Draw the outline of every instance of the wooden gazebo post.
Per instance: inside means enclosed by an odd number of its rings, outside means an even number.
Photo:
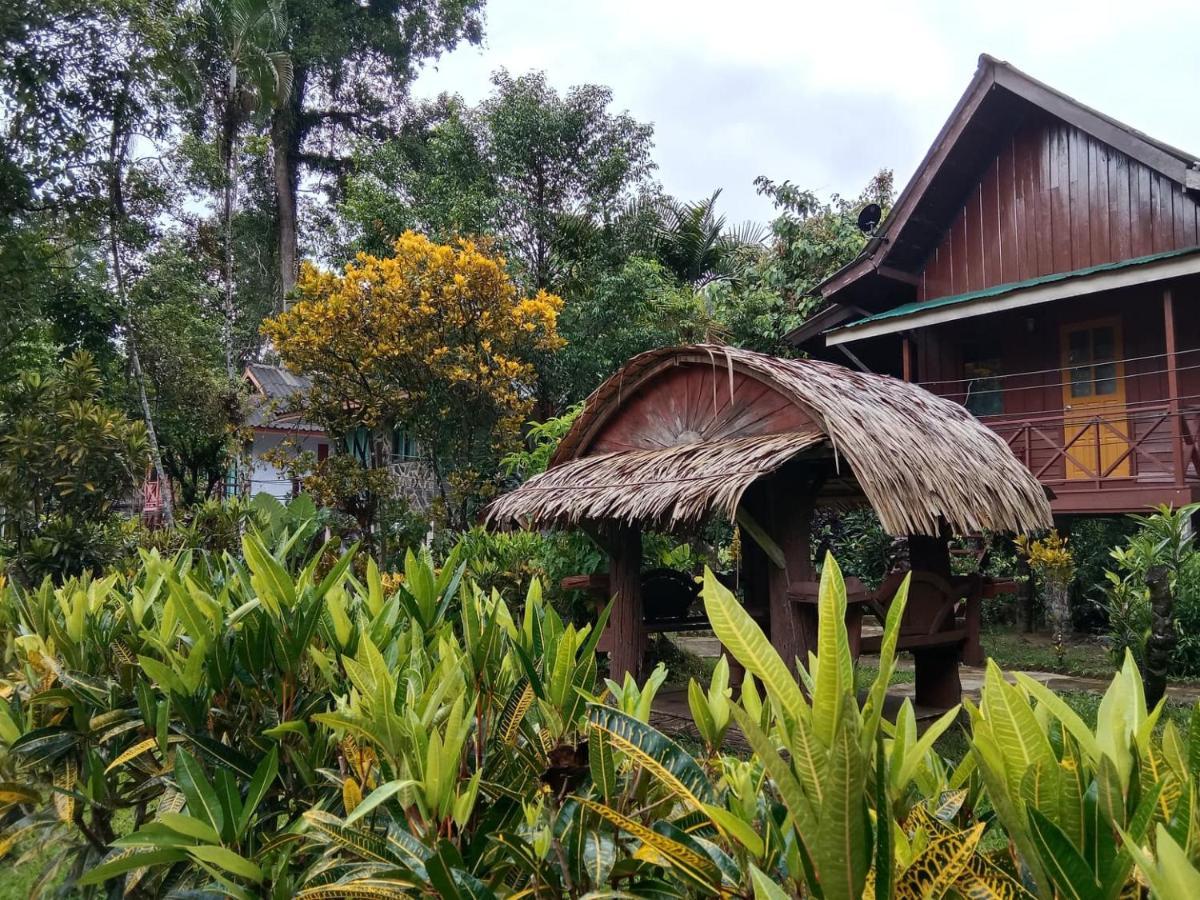
[[[616,523],[606,529],[606,543],[609,556],[609,593],[615,598],[608,625],[611,637],[610,676],[617,683],[623,682],[626,671],[639,679],[645,650],[645,636],[641,582],[642,536],[640,527],[623,523]]]
[[[769,635],[773,645],[789,668],[794,671],[796,659],[806,666],[809,650],[816,650],[818,610],[813,592],[813,603],[795,596],[794,588],[803,588],[816,584],[811,558],[810,534],[815,494],[812,483],[796,471],[785,467],[782,471],[753,485],[743,500],[744,513],[739,518],[745,540],[752,539],[759,547],[750,558],[761,567],[757,581],[765,584],[766,603],[769,615]]]
[[[956,643],[943,646],[934,646],[914,655],[916,694],[916,705],[944,709],[952,707],[961,701],[961,684],[959,670],[961,646]],[[913,573],[927,572],[937,576],[947,582],[951,582],[952,576],[948,534],[938,536],[912,535],[907,538],[910,568]],[[935,597],[924,603],[922,592],[926,587],[915,580],[911,588],[905,619],[924,619],[928,610],[941,608],[941,597]],[[946,627],[953,627],[953,622],[949,622]]]

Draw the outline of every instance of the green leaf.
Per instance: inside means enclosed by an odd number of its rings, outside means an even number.
[[[757,624],[728,589],[718,581],[710,570],[706,567],[702,592],[706,613],[714,633],[729,653],[749,672],[758,678],[775,701],[781,705],[793,722],[802,719],[807,709],[807,704],[793,675]]]
[[[789,895],[755,865],[751,864],[750,871],[755,900],[789,900]]]
[[[251,780],[236,827],[236,832],[239,839],[244,835],[249,827],[255,812],[266,795],[268,790],[275,780],[278,772],[278,748],[273,746],[257,767]]]
[[[140,655],[138,659],[140,668],[146,674],[165,691],[171,691],[184,696],[190,693],[185,687],[181,678],[171,667],[154,658]]]
[[[588,719],[592,732],[600,731],[606,734],[613,747],[629,756],[656,777],[661,784],[681,799],[696,808],[713,801],[714,793],[707,776],[697,762],[676,743],[652,727],[625,713],[610,707],[588,704]]]
[[[934,745],[944,732],[956,722],[961,706],[954,706],[928,727],[914,745],[906,751],[899,776],[895,783],[899,787],[906,786],[915,775],[929,753],[933,751]],[[906,697],[904,703],[909,703]]]
[[[1077,742],[1081,750],[1093,764],[1098,761],[1100,750],[1092,731],[1077,713],[1056,694],[1040,682],[1021,672],[1016,672],[1015,679],[1036,700],[1050,711]]]
[[[981,710],[989,725],[1003,764],[1006,780],[1011,793],[1018,797],[1025,772],[1041,761],[1052,766],[1056,761],[1049,739],[1038,722],[1030,705],[1017,687],[1008,684],[994,660],[989,659],[981,701]]]
[[[733,837],[749,851],[752,856],[759,858],[763,856],[764,850],[764,844],[762,838],[756,833],[751,825],[723,807],[707,804],[702,808],[719,830]]]
[[[813,858],[823,893],[828,897],[857,897],[861,895],[869,868],[871,851],[864,797],[866,790],[866,767],[853,725],[857,710],[844,709],[842,723],[833,736],[828,765],[827,784],[820,812],[820,820]]]
[[[815,686],[812,701],[812,720],[815,735],[826,748],[832,746],[836,732],[843,723],[843,711],[849,705],[855,705],[853,664],[845,625],[846,607],[846,595],[844,582],[840,569],[831,553],[827,553],[822,570],[818,601],[818,654],[819,664],[815,677]]]
[[[359,803],[352,813],[345,818],[344,824],[348,826],[362,818],[381,804],[396,794],[408,788],[420,784],[415,779],[403,779],[390,781],[378,787]]]
[[[875,807],[877,811],[874,869],[875,873],[875,897],[888,898],[892,895],[894,856],[891,804],[888,792],[889,775],[887,769],[889,762],[884,751],[883,735],[877,730],[875,744]]]
[[[262,871],[257,865],[231,850],[218,846],[205,845],[188,848],[188,852],[196,858],[212,864],[230,873],[257,883],[262,881],[263,877]]]
[[[704,743],[712,747],[716,733],[716,724],[709,710],[707,698],[695,678],[690,678],[688,686],[688,704],[694,722]]]
[[[705,853],[692,849],[605,806],[581,797],[576,797],[579,803],[616,827],[638,839],[651,848],[682,878],[708,892],[715,892],[721,881],[721,873],[715,863]]]
[[[295,585],[285,568],[269,553],[259,538],[252,534],[247,534],[243,539],[243,555],[251,574],[251,583],[258,597],[276,619],[282,618],[284,607],[290,609],[296,602]]]
[[[1156,842],[1158,860],[1153,860],[1130,836],[1122,834],[1126,846],[1157,898],[1192,898],[1200,896],[1200,872],[1192,863],[1184,849],[1177,844],[1161,824],[1157,827]]]
[[[366,829],[345,827],[339,819],[323,811],[311,809],[302,814],[307,826],[321,833],[325,838],[349,851],[362,859],[394,865],[403,861],[395,854],[397,849],[408,851],[405,847],[393,847],[393,841],[403,835],[403,831],[386,839]]]
[[[156,821],[177,833],[210,844],[220,844],[220,838],[217,832],[208,824],[195,817],[178,813],[165,813],[157,816]]]
[[[139,868],[168,865],[186,859],[187,854],[181,849],[166,848],[140,852],[122,851],[113,858],[93,868],[76,882],[81,886],[98,885],[110,879]]]
[[[901,624],[909,593],[911,575],[906,573],[888,608],[881,645],[878,670],[875,679],[868,691],[868,697],[863,709],[862,731],[861,738],[864,753],[868,753],[874,742],[882,716],[887,693],[895,667],[895,657]]]
[[[1058,827],[1037,809],[1031,806],[1027,810],[1032,839],[1037,848],[1042,866],[1060,894],[1069,900],[1103,900],[1103,895],[1094,874],[1087,863]]]
[[[607,735],[603,730],[595,729],[588,736],[589,765],[593,784],[605,802],[610,802],[617,792],[615,758]]]
[[[195,817],[207,821],[216,832],[220,833],[223,825],[223,815],[221,806],[214,788],[207,779],[199,762],[181,749],[176,752],[174,773],[177,783],[187,799],[189,812]]]
[[[592,829],[586,829],[576,823],[575,830],[580,833],[579,838],[581,845],[579,863],[594,888],[604,885],[607,881],[617,858],[617,846],[611,835]]]
[[[750,716],[736,704],[731,704],[731,712],[751,747],[778,790],[799,837],[803,841],[815,840],[818,820],[813,804],[789,765],[780,755],[770,739]],[[803,729],[803,724],[797,730]]]

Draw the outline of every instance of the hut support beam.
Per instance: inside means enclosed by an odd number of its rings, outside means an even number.
[[[771,642],[789,668],[794,671],[796,659],[806,666],[809,652],[817,649],[817,605],[795,602],[789,596],[791,583],[816,580],[811,560],[810,536],[814,499],[813,486],[786,469],[766,482],[758,498],[769,514],[765,517],[775,542],[782,552],[787,565],[783,568],[770,565],[766,574]]]
[[[947,709],[961,702],[962,693],[959,666],[962,648],[957,643],[945,646],[926,648],[914,653],[915,685],[915,701],[918,706]],[[911,535],[908,540],[910,566],[913,572],[930,572],[948,581],[952,578],[948,536],[944,535],[938,537]],[[923,597],[910,593],[909,608],[918,613]]]
[[[609,589],[615,600],[608,624],[611,636],[610,677],[619,684],[627,671],[639,679],[645,649],[645,636],[641,581],[642,535],[639,527],[619,523],[607,531],[605,543],[609,553]]]
[[[741,528],[762,550],[777,569],[786,569],[786,558],[784,552],[754,516],[743,506],[739,506],[736,512],[736,522]]]

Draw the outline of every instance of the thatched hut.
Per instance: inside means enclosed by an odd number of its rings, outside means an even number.
[[[1000,439],[959,406],[910,383],[814,360],[787,360],[714,344],[656,349],[633,358],[587,399],[584,410],[562,441],[547,470],[491,504],[487,522],[506,527],[585,527],[611,555],[607,589],[618,598],[610,621],[613,671],[638,671],[644,646],[639,578],[642,529],[673,530],[694,526],[713,513],[737,520],[754,543],[744,554],[743,586],[748,607],[760,603],[773,642],[787,660],[804,659],[815,638],[812,561],[808,538],[812,511],[819,504],[870,504],[890,535],[908,537],[913,568],[950,577],[947,535],[994,531],[1025,531],[1049,526],[1052,516],[1043,488]],[[950,655],[936,666],[945,673]],[[956,684],[958,657],[952,654]]]

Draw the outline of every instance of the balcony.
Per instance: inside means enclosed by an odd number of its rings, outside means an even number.
[[[1070,412],[1021,418],[989,418],[986,423],[1005,441],[1013,452],[1055,496],[1051,504],[1056,513],[1066,514],[1135,512],[1160,503],[1179,505],[1200,500],[1200,407],[1180,408],[1166,401],[1153,404],[1140,404],[1090,415]]]

